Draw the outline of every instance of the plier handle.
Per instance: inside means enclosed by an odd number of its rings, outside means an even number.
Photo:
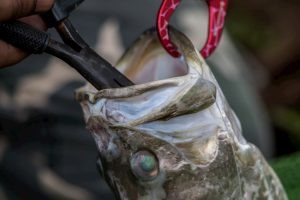
[[[206,0],[209,8],[209,18],[208,37],[206,42],[204,46],[200,52],[203,57],[206,58],[210,56],[214,52],[218,45],[220,41],[222,35],[228,4],[228,0]],[[168,29],[169,21],[172,15],[176,9],[180,4],[182,0],[163,0],[162,4],[159,10],[157,17],[157,29],[160,41],[169,54],[175,57],[179,57],[180,53],[177,49],[175,45],[171,42]]]
[[[128,78],[121,73],[108,62],[94,51],[82,38],[68,19],[69,13],[75,9],[83,0],[56,0],[56,1],[52,10],[45,14],[43,17],[49,27],[54,27],[61,37],[64,42],[60,42],[52,39],[48,33],[38,30],[20,21],[11,21],[0,23],[0,39],[1,39],[29,53],[40,54],[45,52],[61,59],[75,69],[88,81],[95,87],[100,90],[106,88],[115,88],[129,86],[133,84]]]

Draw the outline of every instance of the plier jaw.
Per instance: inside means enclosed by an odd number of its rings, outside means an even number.
[[[95,52],[82,38],[76,30],[68,19],[64,19],[64,20],[58,23],[55,27],[57,31],[60,35],[64,43],[59,42],[50,38],[47,46],[45,52],[55,56],[61,59],[67,63],[76,70],[87,80],[96,88],[99,90],[107,88],[116,88],[129,86],[133,84],[126,76],[122,74],[114,67],[108,62]]]
[[[209,18],[208,37],[206,42],[204,46],[200,52],[203,57],[207,58],[214,52],[218,45],[220,41],[222,35],[228,4],[228,0],[206,0],[209,8]],[[162,4],[158,12],[157,19],[157,30],[159,38],[163,46],[171,56],[175,57],[179,57],[180,53],[170,39],[168,28],[170,18],[176,9],[180,4],[182,0],[163,0]]]

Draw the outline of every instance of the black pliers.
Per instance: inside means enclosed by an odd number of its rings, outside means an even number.
[[[100,56],[92,49],[89,46],[81,37],[68,19],[69,13],[75,9],[83,0],[56,0],[52,10],[42,16],[50,28],[54,26],[65,43],[62,43],[53,39],[46,33],[19,21],[12,21],[0,23],[0,39],[5,41],[29,53],[40,54],[44,52],[55,56],[61,59],[77,70],[81,75],[95,87],[98,89],[123,87],[133,85],[131,81],[116,69],[108,62]]]

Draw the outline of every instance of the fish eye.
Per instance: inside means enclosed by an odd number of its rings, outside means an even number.
[[[130,163],[131,168],[132,172],[137,178],[142,180],[145,181],[150,181],[154,179],[158,176],[159,172],[159,168],[158,161],[155,155],[152,153],[148,151],[143,150],[143,151],[136,152],[131,158]]]

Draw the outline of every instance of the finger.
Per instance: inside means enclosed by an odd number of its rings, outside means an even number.
[[[17,63],[26,57],[28,54],[19,49],[12,46],[13,45],[8,44],[3,41],[0,40],[0,68],[5,67],[16,64]]]
[[[35,28],[41,30],[45,30],[47,29],[47,25],[46,24],[43,20],[39,15],[31,15],[33,16],[25,17],[24,17],[20,19],[19,20],[30,25]]]
[[[36,13],[44,12],[48,10],[53,6],[54,0],[0,0],[0,21],[10,20],[11,19],[15,19],[26,16]]]
[[[28,53],[26,53],[15,47],[5,42],[0,40],[0,68],[5,67],[16,64],[17,63],[28,56]],[[46,25],[39,15],[35,15],[34,16],[26,17],[19,20],[22,21],[38,29],[42,30],[46,30]]]

